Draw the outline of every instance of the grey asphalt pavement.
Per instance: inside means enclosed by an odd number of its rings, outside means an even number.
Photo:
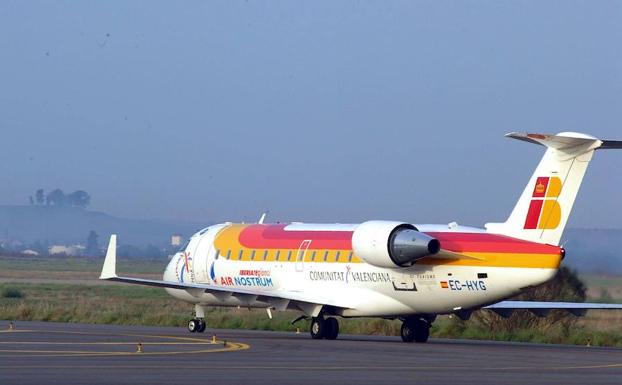
[[[405,344],[397,337],[360,336],[346,335],[335,341],[313,340],[307,334],[238,330],[209,330],[202,334],[191,334],[181,328],[70,324],[35,322],[17,322],[14,331],[8,331],[8,321],[0,321],[0,384],[191,384],[198,383],[221,384],[440,384],[620,384],[622,376],[622,349],[438,339],[432,339],[426,344]],[[142,353],[137,353],[138,342],[142,344]],[[212,343],[212,334],[216,334],[216,343]]]

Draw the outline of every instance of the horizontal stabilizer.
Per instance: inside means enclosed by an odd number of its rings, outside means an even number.
[[[506,137],[524,141],[560,150],[574,149],[578,147],[589,147],[589,149],[622,149],[622,141],[614,140],[602,140],[585,134],[572,132],[563,132],[555,135],[549,134],[531,133],[514,132],[506,134]]]
[[[622,149],[622,141],[612,140],[602,140],[602,145],[598,148],[601,149]]]
[[[585,302],[581,303],[567,302],[551,302],[529,301],[503,301],[484,307],[484,309],[489,309],[504,317],[509,317],[514,310],[527,310],[539,316],[546,316],[552,310],[564,310],[577,316],[584,315],[589,310],[622,310],[622,304],[600,303],[593,303]]]

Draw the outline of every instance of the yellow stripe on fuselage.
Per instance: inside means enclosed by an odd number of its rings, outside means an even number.
[[[448,259],[426,258],[417,261],[417,264],[432,265],[472,266],[497,267],[528,268],[558,268],[561,261],[561,256],[554,254],[513,253],[492,253],[470,252],[464,252],[463,255],[475,257],[480,259]]]

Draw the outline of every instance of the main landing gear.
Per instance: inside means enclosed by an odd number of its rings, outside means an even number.
[[[413,342],[424,343],[428,340],[430,332],[431,323],[425,319],[416,317],[408,317],[403,320],[401,328],[401,337],[403,342]]]
[[[313,317],[311,323],[310,329],[311,337],[314,339],[323,339],[334,340],[338,337],[339,331],[339,324],[336,318],[330,317],[325,319],[322,317]]]
[[[192,319],[188,322],[188,330],[193,333],[196,332],[203,333],[206,329],[206,323],[204,319],[196,318]]]

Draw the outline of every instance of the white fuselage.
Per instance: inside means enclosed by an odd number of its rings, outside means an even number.
[[[556,268],[465,266],[439,263],[406,267],[386,268],[375,267],[367,263],[328,263],[321,261],[296,260],[292,261],[267,261],[261,259],[261,251],[257,250],[257,260],[241,261],[221,255],[214,245],[216,235],[230,224],[218,224],[210,227],[194,235],[184,249],[174,255],[164,274],[164,280],[188,283],[200,283],[244,290],[249,288],[270,294],[282,292],[311,294],[320,303],[330,303],[330,298],[351,304],[347,309],[338,310],[335,314],[347,317],[374,316],[393,317],[414,314],[440,314],[475,308],[516,295],[526,288],[540,284],[552,278],[556,272]],[[206,306],[236,306],[266,308],[279,308],[278,304],[253,295],[245,296],[235,296],[166,288],[172,296],[185,301]],[[420,231],[435,231],[439,226],[417,225]],[[461,227],[456,230],[464,232],[485,232],[485,230]]]

